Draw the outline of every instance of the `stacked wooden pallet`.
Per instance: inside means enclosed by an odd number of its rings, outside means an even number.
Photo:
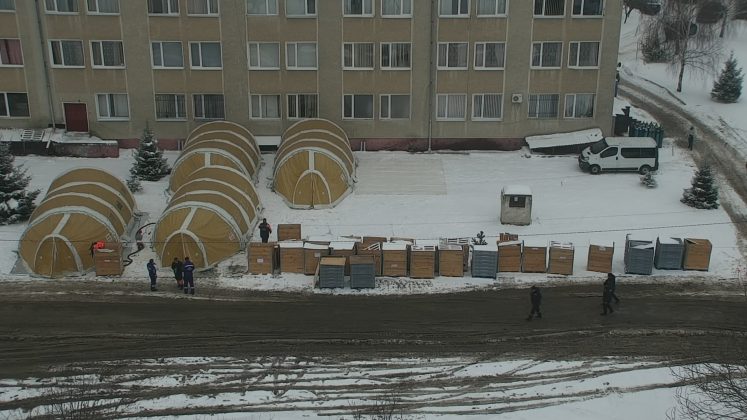
[[[574,247],[572,243],[560,243],[562,242],[551,241],[549,252],[549,256],[548,273],[567,275],[573,275],[574,251]]]
[[[275,249],[276,245],[274,242],[270,243],[253,242],[250,243],[247,251],[248,257],[248,269],[250,274],[273,274],[275,265]]]
[[[606,273],[612,272],[612,265],[615,245],[613,241],[612,243],[600,245],[601,244],[590,244],[588,253],[587,270],[590,271]]]
[[[547,252],[547,246],[538,244],[527,244],[525,243],[523,248],[522,265],[522,271],[529,273],[542,273],[546,272]]]
[[[282,241],[284,242],[277,242],[280,249],[280,269],[281,273],[305,273],[304,256],[304,242],[300,241]]]
[[[410,277],[415,278],[434,278],[437,247],[432,245],[416,245],[411,246],[410,255]]]
[[[408,243],[396,241],[398,242],[387,242],[382,244],[382,273],[384,276],[397,277],[403,277],[407,275],[407,263]]]
[[[103,248],[96,248],[94,254],[94,263],[95,271],[97,276],[118,276],[122,274],[123,268],[122,248],[121,243],[105,243]]]
[[[702,239],[686,238],[684,244],[684,251],[683,268],[686,270],[697,270],[708,271],[712,249],[712,245],[710,241],[706,239]]]
[[[462,246],[453,244],[446,244],[442,243],[438,248],[439,273],[441,276],[454,277],[462,277],[464,273],[463,253],[464,254]]]
[[[514,240],[512,241],[498,242],[498,272],[520,272],[522,268],[522,249],[523,245],[522,241]]]
[[[345,275],[344,270],[347,258],[343,257],[336,257],[329,256],[325,257],[322,257],[319,264],[318,277],[317,281],[320,288],[343,288]]]

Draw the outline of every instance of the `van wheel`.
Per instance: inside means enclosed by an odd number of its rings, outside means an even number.
[[[641,175],[645,175],[649,173],[652,169],[651,167],[647,165],[644,165],[640,167],[639,172]]]
[[[590,168],[590,173],[594,175],[597,175],[601,173],[601,167],[597,165],[592,165]]]

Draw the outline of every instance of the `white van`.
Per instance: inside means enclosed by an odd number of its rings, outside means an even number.
[[[649,137],[608,137],[593,144],[582,151],[578,158],[579,166],[582,170],[587,170],[592,174],[598,174],[602,171],[610,171],[623,170],[638,171],[641,175],[658,169],[658,150],[656,141]]]

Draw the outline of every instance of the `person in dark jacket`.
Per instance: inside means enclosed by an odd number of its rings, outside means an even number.
[[[177,286],[180,290],[183,289],[184,282],[183,281],[183,263],[176,256],[173,261],[171,266]]]
[[[611,306],[612,294],[613,296],[612,290],[608,286],[607,282],[605,282],[603,294],[602,307],[603,305],[603,311],[600,315],[605,315],[613,313],[614,311]]]
[[[149,275],[150,281],[150,287],[151,291],[157,291],[156,285],[157,277],[157,269],[153,259],[150,259],[146,266]]]
[[[189,257],[185,257],[183,265],[183,270],[184,290],[183,288],[185,294],[195,294],[195,288],[193,274],[195,268],[194,264],[190,261]]]
[[[694,128],[692,125],[689,130],[687,140],[688,138],[688,148],[691,152],[693,150],[694,142],[695,141]]]
[[[269,237],[272,232],[272,230],[271,225],[267,222],[266,218],[263,218],[261,223],[260,223],[258,227],[260,232],[261,241],[264,243],[268,243]]]
[[[540,290],[537,286],[532,286],[530,290],[530,299],[532,307],[529,315],[526,321],[531,321],[535,314],[541,319],[542,317],[540,310],[540,306],[542,297]]]
[[[616,277],[613,273],[608,273],[607,278],[605,282],[605,287],[609,288],[611,293],[611,297],[614,299],[616,304],[619,304],[620,300],[616,295]]]

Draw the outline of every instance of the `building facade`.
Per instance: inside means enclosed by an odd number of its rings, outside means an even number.
[[[245,126],[256,135],[274,139],[299,119],[317,117],[333,121],[347,131],[354,149],[516,148],[526,136],[600,127],[608,135],[612,125],[612,111],[622,0],[0,0],[0,127],[43,128],[53,124],[71,131],[88,131],[101,138],[125,141],[139,137],[147,122],[162,142],[184,139],[193,128],[206,121],[223,118]]]

